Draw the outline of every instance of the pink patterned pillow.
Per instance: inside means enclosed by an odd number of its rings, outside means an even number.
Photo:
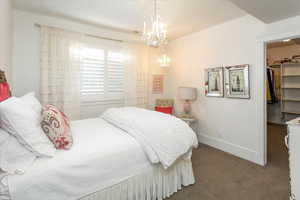
[[[42,115],[42,120],[41,125],[44,132],[49,138],[57,149],[70,149],[73,143],[73,141],[70,127],[69,123],[69,119],[66,117],[64,113],[59,110],[59,109],[52,105],[47,105],[43,108]]]

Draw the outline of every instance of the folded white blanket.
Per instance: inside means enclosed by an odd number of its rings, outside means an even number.
[[[190,152],[193,147],[197,147],[198,143],[196,135],[192,129],[184,122],[176,117],[170,115],[144,109],[133,107],[124,107],[122,108],[113,108],[109,109],[102,114],[102,118],[112,124],[122,129],[136,139],[141,145],[152,163],[161,163],[166,169],[170,166],[181,156]]]

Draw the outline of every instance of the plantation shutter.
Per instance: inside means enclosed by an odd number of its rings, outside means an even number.
[[[120,44],[112,43],[105,41],[93,41],[89,40],[81,50],[82,59],[81,70],[81,108],[82,112],[81,117],[84,118],[97,117],[102,112],[108,108],[113,107],[119,107],[124,106],[124,81],[125,73],[123,59],[122,48]]]
[[[105,51],[102,49],[88,48],[84,48],[83,55],[83,63],[81,71],[82,82],[81,85],[81,95],[86,96],[86,95],[90,96],[95,95],[104,95],[105,93],[105,73],[106,69],[105,62]]]
[[[123,56],[120,52],[108,51],[107,58],[107,93],[112,95],[116,94],[120,94],[123,93],[124,89],[124,69]]]

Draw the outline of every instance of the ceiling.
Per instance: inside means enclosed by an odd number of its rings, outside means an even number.
[[[270,23],[294,16],[300,15],[300,1],[298,0],[228,0],[230,1],[244,10],[255,17],[266,23]]]
[[[141,31],[143,26],[143,21],[149,19],[152,13],[153,4],[153,0],[67,0],[14,0],[14,7],[18,9],[45,14],[52,16],[57,16],[92,24],[103,27],[106,27],[123,31]],[[164,22],[166,23],[170,39],[172,39],[227,21],[247,14],[243,10],[239,8],[232,3],[226,0],[158,0],[159,8],[159,12]]]
[[[159,13],[166,24],[170,40],[187,34],[204,29],[247,14],[250,14],[264,22],[269,23],[293,16],[300,15],[300,0],[158,0]],[[18,9],[54,16],[58,16],[99,26],[127,32],[137,31],[141,31],[143,26],[143,21],[149,19],[152,13],[153,4],[153,0],[14,0],[14,7]]]

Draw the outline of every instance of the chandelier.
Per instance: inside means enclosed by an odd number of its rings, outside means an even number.
[[[144,22],[143,37],[143,39],[146,43],[148,46],[157,47],[163,44],[166,44],[167,40],[167,32],[165,24],[162,23],[161,20],[160,16],[158,15],[157,0],[154,0],[154,12],[152,17],[151,18],[151,25],[149,26],[148,27],[146,22]]]
[[[170,65],[171,60],[166,53],[162,54],[158,59],[158,61],[161,67],[169,67]]]
[[[171,62],[171,58],[168,56],[167,45],[165,44],[163,45],[161,45],[158,50],[159,50],[159,56],[157,60],[160,66],[163,67],[169,67]]]

